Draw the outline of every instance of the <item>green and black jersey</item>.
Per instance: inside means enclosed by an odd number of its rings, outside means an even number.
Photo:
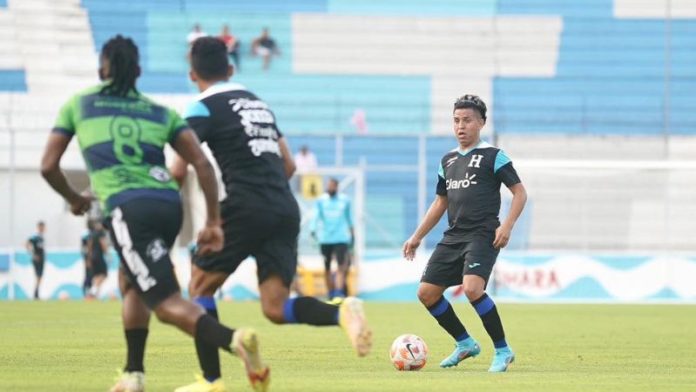
[[[132,91],[124,98],[99,93],[105,85],[102,84],[82,91],[76,94],[65,103],[60,112],[53,131],[62,133],[70,137],[76,135],[88,169],[91,185],[104,210],[108,214],[116,207],[135,198],[148,198],[175,201],[179,201],[178,185],[173,179],[165,165],[164,147],[167,142],[172,143],[180,132],[187,129],[187,124],[175,111],[155,103],[140,93]]]

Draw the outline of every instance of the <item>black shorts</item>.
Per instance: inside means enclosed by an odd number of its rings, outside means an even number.
[[[92,276],[104,275],[105,277],[107,274],[107,266],[106,261],[102,258],[97,258],[93,260],[92,259],[91,268]]]
[[[136,289],[147,306],[152,309],[171,295],[180,291],[169,252],[179,232],[182,222],[182,209],[180,203],[149,199],[136,199],[123,204],[112,211],[111,218],[107,220],[107,225],[111,234],[112,241],[121,261],[121,266],[130,284]]]
[[[194,264],[205,271],[216,272],[233,273],[247,257],[252,256],[256,259],[258,283],[261,283],[271,276],[276,275],[281,278],[286,287],[290,287],[296,273],[297,263],[297,248],[300,222],[299,213],[295,214],[283,215],[269,211],[258,209],[241,208],[223,204],[222,208],[223,226],[225,241],[223,249],[218,253],[208,256],[194,257]]]
[[[41,259],[37,261],[32,258],[32,262],[34,269],[36,277],[41,278],[43,274],[45,264],[45,260]]]
[[[420,281],[446,287],[461,285],[464,275],[476,275],[482,277],[487,283],[491,274],[499,252],[492,244],[496,234],[487,232],[472,236],[471,240],[455,244],[447,244],[439,243],[430,258]]]
[[[346,267],[349,260],[347,256],[348,248],[348,244],[344,243],[335,243],[333,244],[321,244],[320,248],[322,254],[324,258],[324,263],[326,271],[330,270],[333,255],[335,255],[339,267]]]

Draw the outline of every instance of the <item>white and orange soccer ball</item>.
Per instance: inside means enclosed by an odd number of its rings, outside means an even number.
[[[428,353],[428,348],[423,339],[416,335],[412,334],[404,334],[395,339],[391,346],[390,353],[390,359],[397,370],[404,371],[410,371],[419,370],[426,365]]]

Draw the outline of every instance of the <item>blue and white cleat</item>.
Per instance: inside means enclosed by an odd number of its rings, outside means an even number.
[[[472,357],[476,357],[481,351],[479,344],[473,338],[469,337],[469,338],[455,344],[455,348],[452,354],[447,357],[440,363],[440,367],[445,368],[456,366],[465,359]]]
[[[505,372],[510,364],[515,361],[515,355],[513,351],[508,347],[504,347],[495,350],[495,355],[493,359],[492,363],[488,371],[491,372]]]

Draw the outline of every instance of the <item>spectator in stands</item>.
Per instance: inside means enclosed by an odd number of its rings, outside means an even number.
[[[253,40],[251,50],[253,56],[261,56],[263,59],[263,69],[266,70],[269,68],[271,59],[274,56],[279,56],[280,52],[276,43],[274,39],[270,37],[268,28],[264,28],[260,36]]]
[[[235,71],[240,72],[239,49],[241,44],[237,37],[232,34],[227,24],[224,24],[219,38],[226,44],[228,54],[233,61],[235,67]]]
[[[203,37],[208,36],[208,34],[202,30],[202,29],[199,23],[195,23],[193,27],[191,32],[187,35],[187,41],[189,45],[190,47],[196,39]]]
[[[300,175],[315,172],[318,166],[317,159],[314,153],[310,151],[309,147],[307,145],[303,145],[298,153],[294,156],[296,167],[296,173]]]

